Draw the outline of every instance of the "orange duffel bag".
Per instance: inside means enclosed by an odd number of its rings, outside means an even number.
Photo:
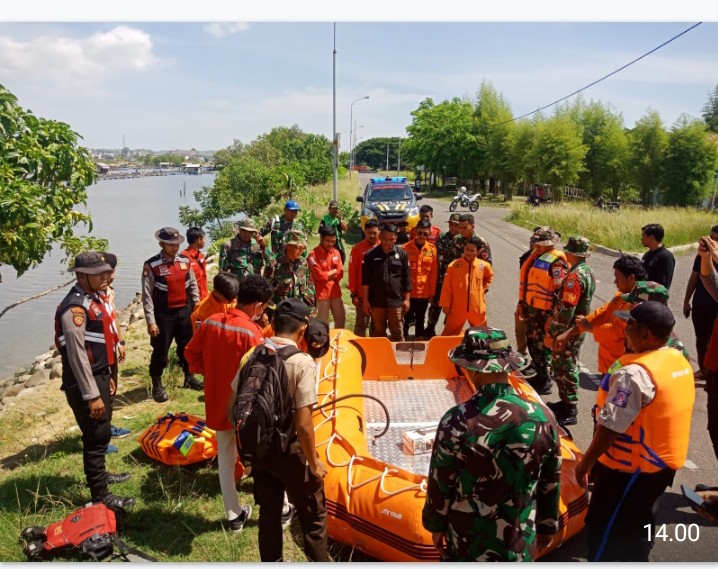
[[[168,413],[164,416],[160,417],[138,437],[138,442],[147,456],[162,463],[172,465],[185,465],[203,461],[215,457],[217,453],[217,443],[215,431],[206,426],[205,420],[180,411],[179,413]]]

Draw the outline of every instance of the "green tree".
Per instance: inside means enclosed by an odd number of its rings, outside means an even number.
[[[396,166],[398,162],[398,151],[400,144],[402,149],[402,154],[401,158],[403,166],[409,164],[405,146],[405,141],[398,137],[377,137],[358,143],[354,150],[356,164],[365,165],[372,169],[381,170],[385,170],[387,163],[387,145],[389,149],[389,164],[390,169]]]
[[[39,264],[54,245],[58,245],[69,258],[85,248],[106,248],[107,241],[75,235],[74,229],[81,223],[92,231],[91,216],[74,209],[79,205],[86,205],[87,195],[86,188],[95,182],[96,167],[88,151],[77,144],[81,137],[65,123],[37,117],[30,111],[22,109],[15,96],[0,84],[0,264],[12,265],[19,275]]]
[[[577,182],[581,173],[585,169],[583,162],[588,148],[583,144],[581,131],[567,113],[558,113],[548,119],[535,122],[535,136],[531,151],[530,162],[540,180],[549,183],[555,187],[573,184]]]
[[[583,144],[588,148],[584,161],[585,170],[580,176],[579,185],[595,197],[610,189],[614,199],[617,198],[622,181],[626,175],[628,142],[623,126],[623,116],[619,113],[615,113],[607,106],[600,102],[584,103],[582,99],[578,99],[576,103],[567,111],[581,127]]]
[[[702,112],[702,117],[708,128],[711,132],[718,133],[718,84],[710,95],[709,93],[708,100],[703,107]]]
[[[646,115],[640,118],[633,129],[628,134],[629,147],[628,158],[628,166],[629,180],[639,188],[642,205],[648,205],[650,196],[654,189],[659,187],[662,177],[663,163],[668,142],[668,134],[664,128],[659,113],[654,110],[649,109]]]
[[[502,96],[498,94],[490,82],[483,81],[478,92],[475,113],[477,136],[477,150],[475,154],[479,161],[477,168],[478,173],[487,176],[491,176],[504,181],[506,185],[516,179],[517,175],[515,167],[511,159],[511,150],[514,144],[515,125],[511,109]]]
[[[712,184],[718,158],[718,149],[715,144],[708,136],[706,132],[706,125],[701,121],[684,115],[675,123],[668,136],[668,144],[665,155],[664,164],[664,174],[665,200],[667,204],[680,206],[697,205],[704,199]]]
[[[455,175],[461,178],[473,177],[477,172],[477,167],[481,162],[473,104],[465,99],[454,98],[450,101],[445,101],[437,105],[430,99],[423,101],[418,108],[412,111],[412,124],[407,127],[409,137],[402,148],[411,163],[424,166],[428,170],[443,175]]]

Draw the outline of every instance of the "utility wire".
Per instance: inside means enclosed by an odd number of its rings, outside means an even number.
[[[587,89],[612,76],[623,70],[665,46],[702,24],[702,22],[698,22],[675,36],[637,58],[606,75],[579,89],[568,95],[535,110],[507,121],[497,124],[497,126],[521,119],[546,109],[571,97]]]

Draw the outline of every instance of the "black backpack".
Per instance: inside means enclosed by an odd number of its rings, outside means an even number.
[[[246,463],[267,458],[273,454],[284,453],[295,437],[294,420],[295,411],[293,397],[289,394],[287,373],[283,362],[301,351],[292,345],[275,351],[264,345],[256,346],[240,371],[237,393],[237,398],[232,411],[232,422],[236,435],[238,453],[242,461]]]

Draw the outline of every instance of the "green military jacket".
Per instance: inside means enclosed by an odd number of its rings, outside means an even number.
[[[469,400],[449,410],[442,418],[438,428],[432,453],[422,520],[425,530],[446,533],[448,559],[454,561],[530,561],[537,533],[551,535],[558,531],[561,463],[560,441],[553,415],[540,403],[529,403],[518,396],[511,385],[495,383],[481,386]]]
[[[479,249],[478,256],[479,259],[492,263],[491,249],[487,241],[475,232],[473,237],[477,237],[482,243]],[[464,250],[464,244],[468,240],[458,233],[453,239],[453,255],[455,260],[463,256]]]
[[[225,270],[231,272],[241,280],[247,275],[252,274],[262,276],[264,266],[270,265],[272,261],[271,254],[268,247],[262,248],[254,238],[245,244],[238,235],[232,239],[224,243],[220,250],[219,266],[220,270]]]
[[[587,315],[591,312],[590,305],[595,289],[595,279],[592,269],[582,260],[571,267],[560,288],[557,292],[557,302],[554,307],[553,318],[548,331],[550,336],[555,337],[574,325],[576,316],[581,315]]]
[[[316,306],[316,293],[308,263],[306,259],[301,257],[294,261],[290,261],[285,255],[281,255],[276,262],[272,283],[274,290],[274,295],[273,299],[275,303],[288,298],[296,298],[304,300],[308,305],[312,307]]]
[[[279,257],[285,253],[286,243],[285,245],[287,235],[290,230],[296,230],[305,233],[304,224],[297,219],[288,222],[283,214],[282,216],[276,216],[268,221],[261,229],[260,232],[263,236],[271,232],[271,253],[275,262]],[[307,255],[305,250],[303,254],[304,258]]]
[[[337,239],[335,247],[340,251],[344,251],[343,232],[340,225],[341,223],[340,219],[329,214],[325,214],[322,219],[320,223],[320,227],[331,227],[335,229],[337,234]]]
[[[436,243],[438,260],[439,265],[438,270],[439,278],[442,279],[448,265],[458,257],[454,257],[453,239],[455,239],[448,230],[439,236]]]

